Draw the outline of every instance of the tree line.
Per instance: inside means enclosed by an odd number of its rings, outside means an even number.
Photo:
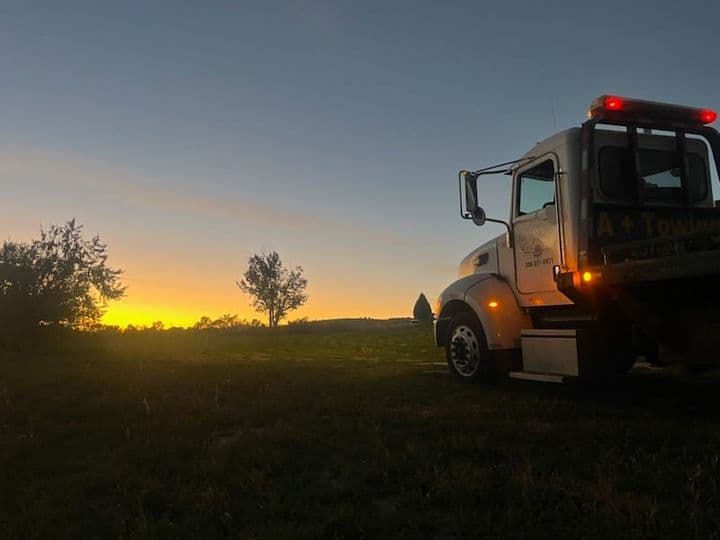
[[[127,291],[121,280],[123,271],[108,265],[108,246],[97,235],[86,238],[82,226],[73,219],[64,224],[41,228],[39,238],[26,242],[6,240],[0,248],[0,346],[32,340],[42,327],[58,327],[84,330],[97,328],[109,301],[121,299]],[[276,327],[293,311],[305,304],[308,299],[307,288],[308,283],[301,266],[286,267],[276,251],[268,253],[256,254],[249,258],[243,277],[235,282],[237,287],[252,298],[252,304],[257,312],[265,314],[268,327]],[[225,314],[216,319],[204,316],[193,326],[197,330],[263,326],[258,319],[247,320],[239,319],[237,315]],[[420,320],[432,320],[432,312],[425,296],[421,294],[413,308],[414,318]],[[162,330],[165,326],[158,320],[150,329]]]

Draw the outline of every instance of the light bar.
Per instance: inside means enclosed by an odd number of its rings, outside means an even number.
[[[709,109],[704,109],[635,99],[611,95],[603,95],[593,101],[588,111],[588,117],[598,121],[621,122],[625,123],[634,122],[641,124],[663,124],[669,127],[678,126],[685,126],[696,127],[715,122],[718,116],[716,111]]]

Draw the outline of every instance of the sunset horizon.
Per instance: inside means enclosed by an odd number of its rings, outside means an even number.
[[[264,325],[268,324],[266,314],[256,312],[249,304],[250,300],[238,290],[230,292],[238,295],[239,299],[247,301],[247,308],[238,304],[224,308],[225,304],[219,298],[216,309],[212,309],[212,302],[203,302],[198,309],[188,308],[168,308],[164,304],[158,305],[131,302],[132,294],[128,289],[127,298],[109,303],[105,313],[100,320],[101,325],[118,326],[122,329],[128,326],[141,327],[149,327],[156,322],[162,322],[165,328],[177,327],[182,328],[191,328],[203,317],[218,318],[224,315],[236,315],[240,321],[250,322],[255,319]],[[412,307],[417,297],[408,299],[408,305],[404,312],[388,312],[376,311],[372,313],[360,311],[339,312],[314,309],[310,301],[309,306],[294,311],[281,325],[298,320],[319,321],[343,319],[363,319],[367,318],[382,320],[412,317]],[[312,296],[312,287],[308,291]]]
[[[0,42],[5,52],[6,79],[2,103],[4,123],[0,128],[0,169],[6,194],[0,220],[4,239],[26,241],[37,236],[39,229],[75,218],[88,235],[99,234],[108,247],[110,265],[124,270],[125,298],[111,302],[103,323],[148,325],[160,319],[167,325],[191,326],[202,315],[238,314],[241,319],[263,318],[235,285],[252,254],[276,250],[288,266],[303,266],[308,283],[309,301],[287,318],[387,317],[408,316],[419,293],[432,301],[457,277],[457,264],[467,253],[504,230],[497,223],[478,228],[458,219],[456,171],[514,159],[548,134],[548,126],[559,129],[578,125],[591,99],[608,90],[663,101],[711,106],[716,96],[708,86],[685,84],[708,76],[701,63],[679,62],[673,79],[653,64],[643,65],[644,77],[635,76],[636,66],[600,46],[589,71],[586,56],[569,50],[562,65],[542,63],[543,56],[566,50],[560,40],[549,40],[546,53],[534,46],[519,49],[496,24],[477,34],[456,31],[474,18],[515,19],[508,7],[479,11],[421,5],[411,12],[389,7],[350,7],[319,2],[302,9],[287,3],[268,8],[105,10],[99,7],[62,13],[62,25],[53,9],[16,10]],[[486,182],[482,194],[488,217],[507,219],[510,181],[498,177]],[[658,45],[668,59],[692,55],[689,43],[669,44],[633,39],[637,54],[655,54]],[[578,29],[549,17],[548,26],[590,43]],[[599,41],[603,24],[617,23],[611,11],[598,11],[598,28],[588,29]],[[503,42],[502,63],[489,62],[488,53]],[[586,73],[565,85],[566,73]],[[522,84],[527,78],[544,81],[540,87]],[[408,18],[424,29],[422,40]],[[272,40],[263,29],[274,27]]]

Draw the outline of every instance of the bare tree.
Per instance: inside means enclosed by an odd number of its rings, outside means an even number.
[[[253,255],[248,261],[248,268],[244,274],[244,279],[236,282],[237,286],[244,292],[254,297],[253,305],[257,311],[267,313],[269,327],[276,327],[289,311],[296,309],[306,302],[308,297],[305,291],[308,282],[303,276],[303,270],[300,266],[290,269],[284,267],[277,252],[267,254]]]

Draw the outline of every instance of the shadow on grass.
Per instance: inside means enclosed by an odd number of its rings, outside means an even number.
[[[694,373],[688,370],[672,368],[654,370],[636,367],[628,375],[599,381],[578,381],[560,385],[509,380],[501,384],[502,388],[514,394],[532,395],[536,397],[553,397],[575,401],[588,405],[620,407],[630,413],[639,413],[671,419],[693,419],[711,422],[720,422],[720,374],[716,372],[702,372]]]

